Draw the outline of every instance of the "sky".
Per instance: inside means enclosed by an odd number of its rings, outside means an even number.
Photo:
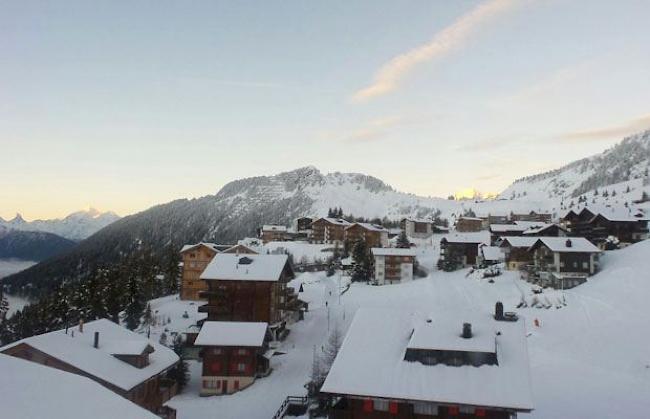
[[[7,219],[19,212],[27,219],[60,217],[90,206],[127,215],[170,200],[214,194],[227,182],[244,177],[273,174],[312,164],[322,171],[358,172],[376,176],[400,190],[426,196],[444,196],[468,188],[497,193],[517,178],[558,167],[573,160],[601,152],[629,134],[650,127],[650,2],[643,0],[474,0],[264,1],[60,1],[0,0],[0,217]]]

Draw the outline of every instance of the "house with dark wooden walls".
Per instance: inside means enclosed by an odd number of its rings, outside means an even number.
[[[344,231],[345,233],[344,240],[348,242],[353,243],[360,240],[365,242],[368,248],[379,247],[388,247],[389,244],[388,239],[388,230],[381,226],[368,223],[355,223],[346,227]]]
[[[249,322],[205,321],[194,344],[201,348],[202,374],[200,395],[205,396],[224,394],[231,394],[244,389],[252,384],[256,379],[270,374],[270,367],[269,360],[273,351],[268,349],[268,324],[264,322]]]
[[[106,319],[100,319],[85,324],[81,322],[78,326],[26,338],[0,348],[0,353],[16,357],[71,373],[90,378],[108,389],[142,407],[163,417],[173,419],[176,411],[163,405],[178,392],[176,383],[167,377],[167,372],[177,364],[180,360],[173,350],[141,335],[130,331]]]
[[[476,265],[479,249],[479,245],[484,244],[484,240],[472,235],[452,235],[454,236],[443,237],[440,242],[440,255],[439,267],[443,267],[443,269],[450,270],[459,269],[468,266]]]
[[[602,251],[584,237],[540,237],[531,247],[529,251],[533,252],[534,267],[528,279],[543,286],[547,286],[555,288],[571,288],[586,282],[588,277],[596,273],[599,268],[599,255]]]
[[[432,313],[415,313],[409,309],[359,308],[356,313],[341,347],[321,389],[321,393],[328,396],[328,418],[333,419],[392,419],[477,418],[510,419],[534,409],[524,321],[502,322],[488,313],[480,315],[455,311],[436,311]]]
[[[455,227],[456,231],[461,232],[476,232],[480,231],[484,228],[484,224],[482,219],[477,217],[460,217],[456,220]]]
[[[342,244],[345,239],[345,228],[353,224],[341,218],[320,218],[312,222],[311,226],[312,230],[310,240],[313,243],[325,243],[332,244],[337,243]]]
[[[208,303],[198,308],[198,312],[207,313],[207,321],[263,322],[268,323],[273,340],[283,340],[290,331],[287,326],[300,319],[307,306],[303,301],[299,300],[295,289],[286,285],[295,275],[286,254],[262,254],[258,255],[250,254],[243,255],[222,253],[215,256],[201,276],[207,285],[207,290],[202,292],[202,296],[208,299]]]

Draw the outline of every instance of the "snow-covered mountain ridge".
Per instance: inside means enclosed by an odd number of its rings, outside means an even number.
[[[112,212],[101,212],[93,208],[86,211],[80,211],[73,213],[62,219],[39,220],[29,221],[24,220],[22,216],[18,213],[13,219],[6,221],[0,217],[0,226],[15,230],[42,232],[52,233],[70,240],[79,241],[86,238],[120,218],[118,215]]]
[[[627,137],[613,147],[599,154],[573,162],[558,169],[535,175],[525,177],[517,180],[498,196],[502,198],[509,199],[557,200],[574,198],[594,190],[604,188],[610,185],[623,183],[645,178],[647,186],[648,171],[650,166],[650,129],[643,132]]]

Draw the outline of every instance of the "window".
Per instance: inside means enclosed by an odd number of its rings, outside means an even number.
[[[220,383],[218,380],[207,379],[209,380],[203,380],[203,387],[206,389],[217,389]]]
[[[589,267],[589,263],[585,261],[584,263],[583,261],[583,269],[588,269]]]
[[[237,351],[237,355],[248,355],[248,350],[246,349],[238,349]]]
[[[389,403],[387,400],[375,399],[373,403],[374,410],[377,411],[388,411],[389,407]]]
[[[237,371],[240,372],[245,372],[247,368],[245,363],[238,363],[237,366]]]
[[[221,348],[213,348],[212,350],[212,354],[215,355],[221,355],[223,353]]]
[[[413,406],[414,410],[413,410],[415,414],[428,415],[434,416],[438,415],[438,408],[436,405],[429,403],[420,402],[416,402]]]

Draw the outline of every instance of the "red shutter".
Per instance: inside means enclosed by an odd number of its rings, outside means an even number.
[[[389,404],[389,412],[394,415],[396,415],[398,412],[398,402],[394,401],[390,401]]]
[[[220,373],[221,369],[221,363],[219,362],[213,362],[210,367],[211,372],[215,374],[216,374]]]
[[[448,414],[451,416],[458,416],[459,414],[459,408],[456,406],[449,406],[448,409]]]
[[[235,380],[234,383],[234,388],[235,390],[239,390],[239,380]]]
[[[485,409],[479,408],[478,407],[475,411],[475,416],[478,417],[486,417],[486,413]]]
[[[372,399],[365,399],[363,405],[363,411],[366,412],[373,412],[373,403]]]

